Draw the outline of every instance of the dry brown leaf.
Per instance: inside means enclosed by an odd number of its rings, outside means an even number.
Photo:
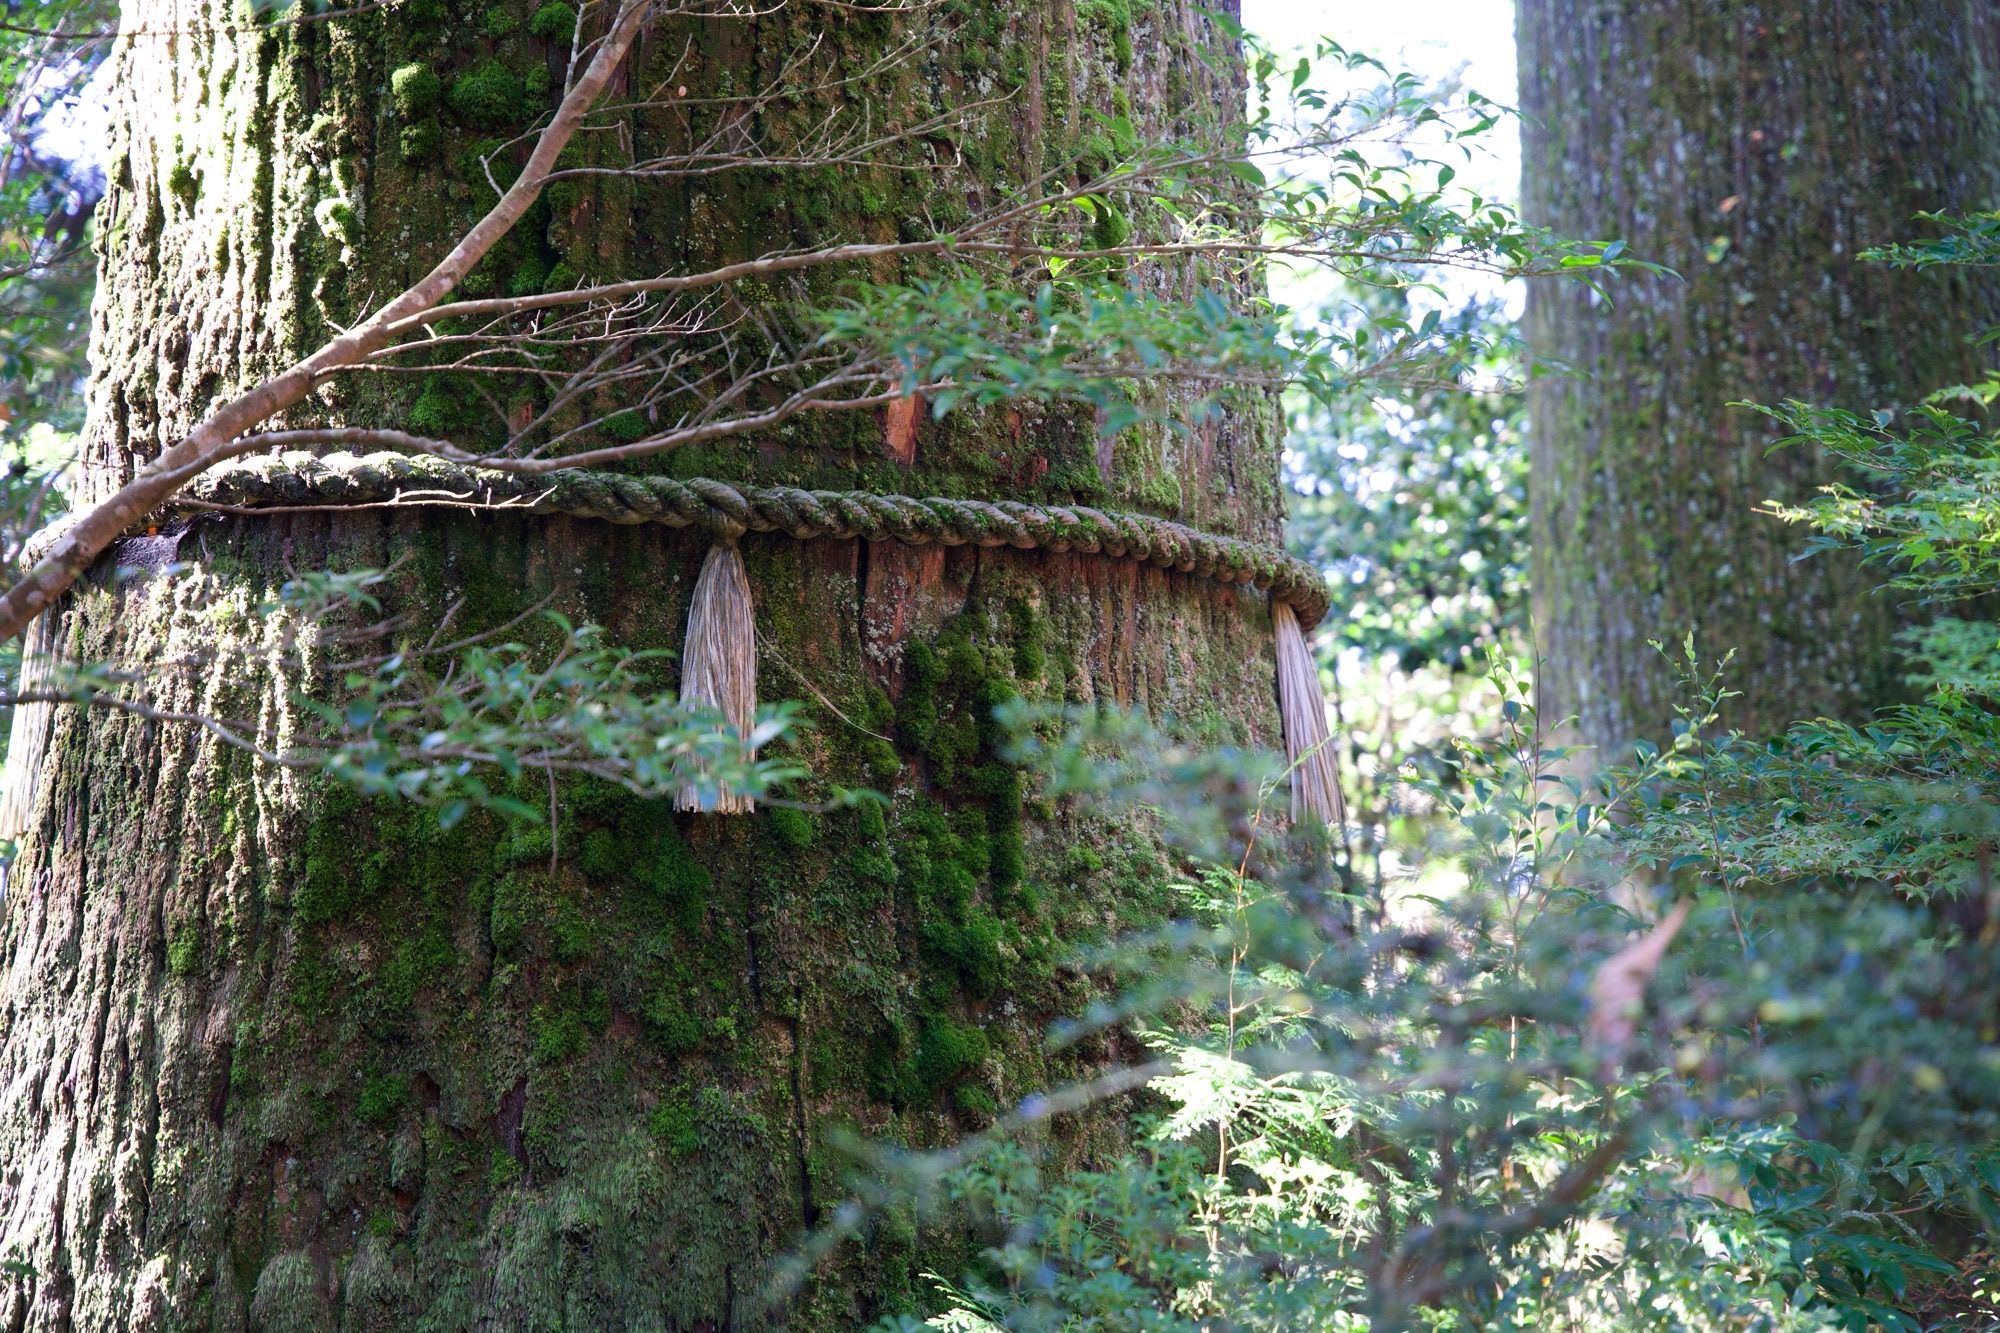
[[[1592,1000],[1588,1024],[1588,1036],[1608,1064],[1615,1064],[1636,1033],[1638,1016],[1643,1008],[1646,988],[1690,911],[1690,901],[1682,900],[1654,928],[1608,958],[1599,967],[1590,987]]]

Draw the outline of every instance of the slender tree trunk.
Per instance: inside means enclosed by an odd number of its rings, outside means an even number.
[[[1144,830],[1106,825],[1023,792],[981,717],[998,696],[1138,707],[1217,740],[1276,742],[1268,616],[1260,599],[1171,573],[1078,556],[748,537],[766,697],[801,697],[815,727],[795,748],[814,784],[870,785],[893,796],[886,812],[687,817],[594,783],[560,782],[556,831],[480,817],[441,833],[431,813],[270,771],[196,733],[119,716],[60,711],[0,935],[0,1248],[26,1268],[0,1294],[7,1328],[847,1328],[920,1298],[922,1268],[959,1263],[957,1230],[893,1209],[787,1311],[759,1305],[766,1265],[844,1192],[834,1126],[934,1144],[972,1130],[1010,1100],[1108,1057],[1104,1042],[1050,1055],[1041,1027],[1087,993],[1061,965],[1069,941],[1161,910],[1165,867]],[[104,212],[88,490],[100,494],[221,395],[296,354],[422,269],[490,197],[467,150],[520,131],[561,82],[568,37],[524,0],[479,10],[420,0],[319,22],[265,28],[225,0],[130,0],[118,88],[124,132]],[[948,6],[908,20],[800,4],[733,21],[662,20],[635,58],[624,92],[700,100],[772,75],[816,41],[852,72],[921,25],[939,41],[867,87],[887,122],[979,96],[1003,97],[945,171],[734,172],[704,180],[602,180],[562,190],[485,265],[473,292],[712,265],[784,245],[917,232],[1091,146],[1091,111],[1138,107],[1156,130],[1211,134],[1241,101],[1233,52],[1191,2]],[[403,513],[219,519],[120,548],[119,564],[191,566],[181,576],[97,581],[67,602],[61,640],[79,657],[163,660],[221,646],[293,570],[396,566],[384,610],[424,627],[461,601],[464,630],[500,625],[543,599],[634,647],[678,648],[703,543],[682,534],[560,519]],[[853,416],[657,460],[678,474],[849,488],[1098,502],[1270,540],[1281,518],[1275,414],[1261,397],[1184,436],[1134,431],[1106,444],[1069,412]],[[317,420],[478,431],[479,396],[444,379],[363,374],[327,390]],[[165,702],[253,720],[270,735],[296,724],[289,686],[214,665],[174,673]],[[645,106],[581,151],[641,156],[680,135],[678,112]],[[1054,1160],[1074,1163],[1118,1139],[1118,1119],[1099,1115],[1053,1130]],[[786,114],[809,126],[832,95],[807,91]]]
[[[1855,718],[1898,696],[1898,669],[1889,648],[1899,609],[1852,563],[1825,557],[1796,563],[1800,534],[1754,511],[1766,500],[1798,500],[1833,476],[1827,461],[1806,451],[1765,452],[1775,432],[1731,401],[1805,400],[1861,410],[1908,408],[1933,388],[1960,381],[1981,361],[1965,340],[2000,316],[2000,287],[1984,276],[1899,274],[1855,260],[1866,247],[1919,234],[1918,211],[1992,208],[2000,175],[1993,90],[1994,9],[1971,0],[1519,0],[1524,208],[1529,219],[1569,235],[1627,241],[1633,255],[1672,267],[1680,277],[1619,277],[1604,301],[1573,284],[1535,285],[1528,300],[1528,342],[1550,370],[1532,386],[1534,607],[1551,715],[1576,713],[1582,740],[1603,748],[1666,735],[1674,693],[1671,668],[1647,643],[1695,633],[1707,657],[1737,648],[1727,722],[1760,733],[1816,713]]]

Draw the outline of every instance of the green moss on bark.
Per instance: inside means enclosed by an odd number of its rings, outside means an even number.
[[[1268,694],[1243,664],[1267,650],[1260,602],[1170,577],[1009,551],[955,550],[894,615],[853,543],[744,542],[758,605],[765,695],[800,697],[815,727],[794,744],[815,802],[837,785],[874,787],[886,804],[725,820],[688,817],[598,783],[560,780],[555,828],[475,816],[446,833],[424,811],[268,773],[189,738],[96,718],[56,743],[50,822],[21,863],[80,924],[64,960],[10,917],[3,940],[50,1005],[17,1007],[0,1060],[99,1041],[147,1063],[115,1107],[67,1108],[69,1135],[0,1140],[0,1157],[30,1174],[55,1170],[49,1142],[149,1165],[143,1212],[128,1196],[18,1236],[31,1263],[77,1277],[65,1315],[79,1328],[114,1321],[142,1272],[166,1272],[167,1325],[234,1326],[296,1307],[310,1326],[619,1328],[778,1324],[749,1301],[759,1273],[806,1220],[842,1197],[844,1164],[825,1141],[836,1124],[922,1146],[947,1142],[1030,1090],[1087,1070],[1102,1050],[1047,1051],[1042,1027],[1090,995],[1055,964],[1069,944],[1160,908],[1149,838],[1048,807],[1004,760],[989,713],[1011,696],[1180,711],[1217,696],[1248,735],[1275,734]],[[118,186],[106,213],[107,278],[93,464],[120,475],[188,425],[199,376],[228,387],[309,350],[358,305],[421,272],[519,170],[518,133],[561,75],[572,11],[506,6],[527,32],[430,0],[357,21],[252,32],[214,22],[152,102],[239,137],[152,154],[201,170],[201,207],[227,211],[226,232],[181,240],[180,201]],[[833,238],[916,236],[1082,145],[1082,110],[1160,105],[1144,88],[1170,65],[1226,103],[1233,94],[1186,58],[1148,49],[1153,20],[1135,16],[1126,73],[1112,24],[1046,5],[1004,12],[965,3],[930,17],[944,41],[1012,33],[1061,57],[897,72],[870,86],[886,114],[933,113],[1013,76],[1022,96],[994,103],[963,136],[966,169],[937,171],[926,152],[872,172],[564,182],[461,290],[521,291],[637,272],[681,271]],[[261,599],[293,568],[397,565],[384,612],[471,631],[506,623],[542,596],[633,647],[677,649],[703,544],[697,537],[540,518],[377,514],[215,522],[202,529],[198,575]],[[915,463],[889,458],[870,414],[841,414],[645,463],[668,471],[824,487],[1109,502],[1118,486],[1197,466],[1162,444],[1134,469],[1101,471],[1089,414],[1031,407],[924,423]],[[955,1223],[893,1213],[835,1259],[790,1314],[793,1328],[851,1328],[918,1298],[922,1270],[957,1271],[969,1247]],[[697,43],[690,102],[731,95],[818,43],[848,70],[908,35],[889,17],[783,9]],[[439,371],[336,380],[311,407],[318,419],[494,443],[499,421],[474,382]],[[1156,498],[1222,530],[1268,531],[1277,515],[1275,434],[1254,412],[1215,437],[1199,490]],[[158,644],[168,594],[93,589],[80,612],[85,652]],[[640,115],[565,165],[618,165],[620,152],[672,152],[673,117]],[[101,1012],[52,977],[78,960],[135,981]],[[694,31],[670,20],[631,73],[633,90],[657,85]],[[1084,1119],[1050,1150],[1058,1167],[1119,1140],[1116,1115]],[[779,147],[818,126],[829,106],[810,90],[761,126]],[[284,717],[294,683],[242,682],[231,715]],[[213,271],[245,307],[194,299],[173,274]],[[606,440],[644,432],[635,404],[605,398]],[[231,90],[202,66],[207,42],[230,43]],[[116,1263],[75,1247],[122,1227]],[[1193,11],[1173,10],[1158,29],[1199,31]],[[821,298],[862,273],[815,276]],[[502,412],[542,400],[498,391]],[[1125,629],[1138,606],[1161,633]],[[0,1086],[31,1086],[14,1063]]]

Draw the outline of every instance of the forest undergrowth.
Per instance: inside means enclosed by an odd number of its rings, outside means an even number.
[[[1808,503],[1770,509],[1802,529],[1801,559],[1836,549],[1860,554],[1914,619],[1904,638],[1912,700],[1859,725],[1807,718],[1776,738],[1729,729],[1733,653],[1689,627],[1660,627],[1682,694],[1669,730],[1621,755],[1579,754],[1538,711],[1531,671],[1503,650],[1433,693],[1447,717],[1482,708],[1485,725],[1367,766],[1343,837],[1288,834],[1269,817],[1274,778],[1247,755],[1198,754],[1100,718],[1015,718],[1055,794],[1155,820],[1188,859],[1180,923],[1117,940],[1088,958],[1115,997],[1050,1040],[1121,1024],[1144,1038],[1145,1064],[1020,1106],[986,1135],[943,1154],[867,1153],[870,1196],[969,1211],[988,1239],[975,1271],[932,1275],[946,1314],[887,1322],[891,1329],[1595,1329],[1944,1330],[2000,1324],[2000,1126],[2000,893],[1993,880],[2000,746],[2000,627],[1982,617],[2000,580],[2000,440],[1984,417],[2000,381],[1949,387],[1900,420],[1791,403],[1765,407],[1788,447],[1830,450],[1849,476]],[[1075,1098],[1129,1095],[1141,1125],[1129,1155],[1087,1173],[1045,1177],[1033,1147],[1045,1121]],[[1933,220],[1941,238],[1870,255],[1901,267],[2000,262],[1999,216]]]

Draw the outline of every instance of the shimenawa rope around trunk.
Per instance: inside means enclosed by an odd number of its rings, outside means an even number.
[[[1291,773],[1292,817],[1338,824],[1343,814],[1317,670],[1303,636],[1329,609],[1321,572],[1274,546],[1208,533],[1156,516],[1087,507],[755,486],[720,481],[567,470],[532,476],[405,454],[314,454],[298,451],[239,458],[201,475],[157,516],[155,521],[202,512],[251,513],[438,505],[502,512],[554,513],[618,523],[701,528],[716,539],[697,581],[682,660],[682,699],[715,708],[734,726],[747,727],[756,708],[754,617],[749,581],[735,543],[744,533],[778,533],[797,539],[892,540],[912,545],[972,545],[1104,555],[1267,591],[1277,638],[1278,694]],[[691,785],[676,794],[676,807],[737,814],[753,807],[748,797],[725,791],[704,794]],[[20,781],[33,782],[40,756],[15,752],[0,790],[0,809],[15,810],[33,797],[13,790]],[[60,523],[31,538],[21,559],[29,565],[62,531]],[[37,645],[54,652],[47,635],[30,635],[29,657]]]

